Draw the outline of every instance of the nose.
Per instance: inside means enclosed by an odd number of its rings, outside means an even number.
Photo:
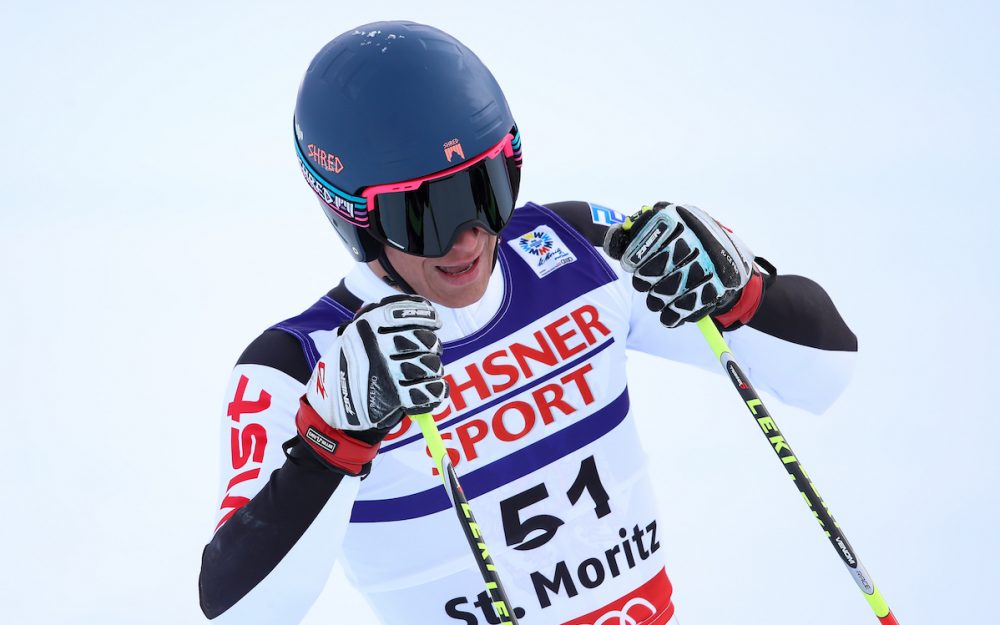
[[[477,252],[479,245],[479,239],[486,234],[480,227],[472,227],[462,231],[457,235],[448,255],[460,256],[467,256]]]

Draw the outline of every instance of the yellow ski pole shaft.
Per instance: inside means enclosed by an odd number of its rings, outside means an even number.
[[[888,605],[866,570],[814,485],[746,376],[736,362],[728,345],[712,319],[707,316],[698,321],[697,325],[743,400],[810,508],[833,547],[849,571],[882,625],[899,625]]]
[[[490,597],[492,606],[500,620],[500,625],[517,625],[518,621],[500,579],[484,539],[460,484],[432,414],[427,413],[409,416],[419,426],[453,507],[478,566]]]

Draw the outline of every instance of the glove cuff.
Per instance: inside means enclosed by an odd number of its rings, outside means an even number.
[[[728,328],[738,322],[742,325],[747,323],[754,315],[762,302],[764,289],[764,281],[760,271],[754,270],[748,282],[740,292],[739,299],[725,312],[712,317],[724,327]]]
[[[380,441],[370,444],[350,436],[344,431],[331,427],[313,408],[303,395],[296,417],[296,428],[301,438],[316,454],[321,460],[335,468],[355,476],[361,475],[366,472],[365,465],[372,462],[380,446]]]

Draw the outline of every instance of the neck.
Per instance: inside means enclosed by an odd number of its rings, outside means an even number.
[[[372,270],[378,278],[396,290],[406,294],[416,295],[416,291],[409,285],[392,265],[383,250],[379,257],[374,261],[368,263]]]

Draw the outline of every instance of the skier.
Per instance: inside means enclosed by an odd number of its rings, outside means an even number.
[[[202,611],[212,620],[237,623],[298,623],[316,599],[336,559],[384,623],[499,624],[422,438],[406,415],[432,411],[522,624],[667,623],[675,613],[664,558],[667,548],[634,420],[628,397],[624,365],[627,348],[715,370],[718,365],[692,322],[711,314],[757,385],[793,405],[822,413],[847,383],[858,342],[822,288],[806,278],[779,274],[725,228],[698,208],[660,202],[627,218],[595,203],[515,204],[521,175],[521,137],[504,96],[491,73],[467,47],[439,29],[408,22],[380,22],[359,27],[334,38],[313,58],[300,87],[294,115],[294,142],[304,177],[319,198],[322,209],[357,262],[342,281],[303,313],[270,327],[250,343],[233,370],[223,422],[221,501],[214,535],[204,551],[199,586]],[[664,399],[685,391],[663,378]],[[670,418],[666,401],[655,417]]]

